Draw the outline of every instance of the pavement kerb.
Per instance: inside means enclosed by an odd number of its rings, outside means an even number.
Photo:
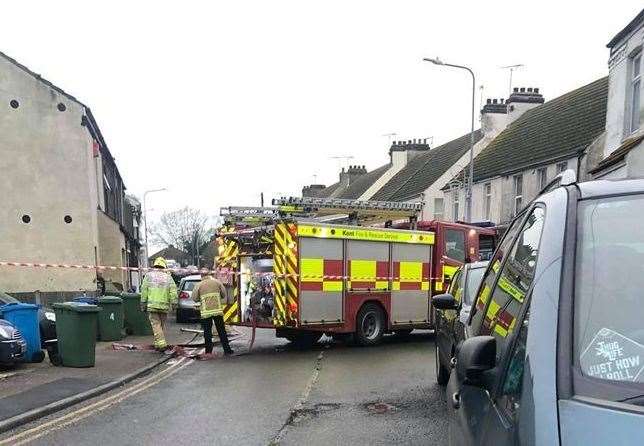
[[[173,358],[173,355],[164,355],[162,358],[120,378],[86,391],[57,401],[36,409],[31,410],[7,419],[0,421],[0,434],[4,433],[10,430],[56,412],[105,393],[113,389],[129,382],[147,373]]]

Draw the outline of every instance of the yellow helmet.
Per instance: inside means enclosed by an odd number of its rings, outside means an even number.
[[[162,257],[157,257],[154,262],[153,266],[156,267],[165,269],[166,267],[167,269],[167,264],[166,260]]]

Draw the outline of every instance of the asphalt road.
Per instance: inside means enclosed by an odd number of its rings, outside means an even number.
[[[16,439],[38,445],[89,444],[113,445],[168,444],[311,445],[445,444],[447,427],[445,402],[434,377],[433,336],[427,332],[414,333],[406,339],[388,336],[382,345],[370,348],[353,347],[326,342],[309,351],[295,351],[284,341],[276,339],[272,331],[260,331],[252,354],[209,361],[185,362],[168,377],[143,389],[119,399],[108,407],[75,421],[72,408],[68,420],[63,422],[56,419],[59,414],[21,430],[32,429],[41,435],[32,442],[30,435]],[[19,430],[1,439],[12,438]],[[244,349],[241,343],[235,347],[239,351]]]

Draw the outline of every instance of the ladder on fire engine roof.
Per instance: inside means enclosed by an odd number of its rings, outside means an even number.
[[[345,199],[304,197],[291,197],[272,200],[273,207],[222,207],[220,214],[227,223],[243,223],[249,226],[258,226],[269,225],[276,220],[287,217],[327,222],[336,221],[345,221],[351,224],[374,224],[391,222],[395,220],[408,219],[414,228],[419,213],[422,209],[422,203],[407,203],[380,201],[365,201]]]
[[[309,213],[319,219],[328,220],[335,216],[346,219],[352,224],[368,224],[385,223],[400,219],[408,219],[414,227],[418,216],[422,209],[423,204],[419,202],[415,203],[410,203],[383,201],[364,201],[348,199],[305,197],[283,197],[272,201],[273,205],[285,210],[291,209],[297,212]]]

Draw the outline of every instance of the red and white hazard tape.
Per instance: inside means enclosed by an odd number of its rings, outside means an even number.
[[[93,265],[64,264],[48,263],[12,262],[0,261],[0,267],[52,268],[92,270],[101,271],[135,271],[146,272],[154,269],[160,271],[180,273],[207,274],[214,274],[220,277],[244,276],[249,277],[267,277],[311,279],[334,280],[365,281],[419,281],[439,280],[442,278],[428,277],[395,277],[391,276],[371,277],[363,277],[336,275],[315,275],[283,274],[277,275],[272,272],[245,272],[233,271],[226,269],[215,269],[217,270],[203,269],[173,268],[161,269],[149,267],[136,267]]]

